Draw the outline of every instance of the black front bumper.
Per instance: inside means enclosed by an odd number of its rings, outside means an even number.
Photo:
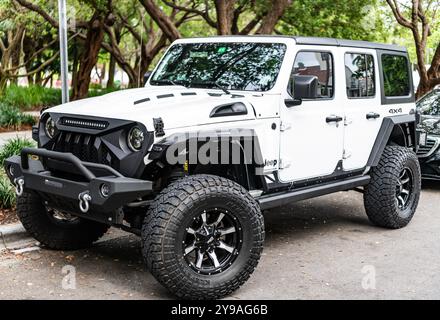
[[[17,182],[21,181],[24,191],[34,191],[41,195],[50,205],[57,209],[87,217],[94,220],[116,223],[113,218],[116,211],[125,205],[147,195],[152,193],[152,182],[125,177],[109,166],[81,161],[71,153],[63,153],[41,149],[26,148],[22,150],[21,156],[14,156],[6,160],[4,166],[10,180],[17,186]],[[50,160],[75,168],[77,179],[70,179],[51,172],[45,164]],[[80,200],[86,193],[89,197],[89,210],[85,212],[80,210]],[[106,191],[103,195],[102,189]]]

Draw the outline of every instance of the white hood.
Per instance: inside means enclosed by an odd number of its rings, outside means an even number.
[[[170,129],[229,121],[234,121],[255,119],[255,114],[252,106],[245,97],[234,97],[230,95],[213,96],[208,94],[208,92],[217,94],[222,92],[217,90],[195,89],[188,89],[165,86],[156,89],[150,87],[119,91],[99,97],[86,99],[73,102],[62,105],[44,111],[49,112],[76,115],[82,115],[106,118],[121,119],[140,122],[146,125],[148,129],[153,127],[153,118],[162,118],[164,123],[165,129]],[[224,117],[210,118],[211,111],[217,106],[235,102],[241,102],[245,104],[248,110],[248,114],[231,117]]]

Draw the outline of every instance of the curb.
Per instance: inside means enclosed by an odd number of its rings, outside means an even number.
[[[36,242],[28,234],[24,228],[21,223],[16,223],[10,224],[0,226],[0,252],[6,250],[15,249],[20,248],[33,242]]]

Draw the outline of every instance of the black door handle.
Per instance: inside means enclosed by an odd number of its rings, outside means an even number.
[[[338,116],[334,115],[327,117],[326,120],[327,123],[335,122],[338,123],[342,121],[343,121],[343,117]]]
[[[380,118],[380,114],[373,112],[371,112],[366,115],[367,120]]]

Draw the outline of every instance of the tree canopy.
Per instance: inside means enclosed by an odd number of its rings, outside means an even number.
[[[107,86],[113,86],[115,70],[120,69],[128,75],[130,88],[142,85],[143,74],[154,66],[164,49],[174,40],[183,37],[214,35],[227,35],[270,34],[316,36],[397,43],[407,46],[421,76],[421,84],[417,94],[422,94],[440,82],[440,38],[439,23],[436,17],[440,2],[435,0],[282,0],[78,0],[68,0],[69,34],[69,69],[72,75],[72,99],[78,99],[87,95],[92,72],[97,72],[103,78],[108,73]],[[19,77],[26,77],[31,84],[46,85],[59,75],[58,21],[57,0],[0,0],[0,91],[9,83],[15,83]],[[425,64],[432,64],[426,69]]]

